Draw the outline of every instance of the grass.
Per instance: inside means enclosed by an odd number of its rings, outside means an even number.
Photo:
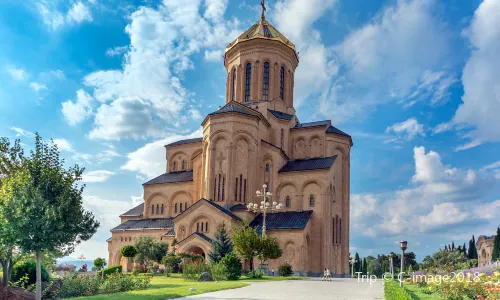
[[[430,294],[424,293],[424,288],[419,288],[417,285],[413,284],[405,284],[404,286],[408,292],[414,300],[440,300],[441,298],[436,294]]]
[[[181,274],[172,274],[168,278],[163,275],[153,276],[150,289],[145,290],[131,291],[122,293],[108,294],[89,297],[70,298],[73,299],[110,300],[116,300],[141,299],[150,300],[169,299],[187,296],[222,290],[238,288],[248,286],[251,281],[269,281],[292,280],[299,280],[303,278],[297,277],[265,276],[260,279],[252,279],[245,276],[236,281],[222,281],[217,283],[213,282],[196,282],[184,281]],[[190,288],[195,288],[196,292],[190,292]]]

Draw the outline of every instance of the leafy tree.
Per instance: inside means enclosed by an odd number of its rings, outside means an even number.
[[[423,261],[422,266],[426,268],[431,267],[454,266],[467,261],[467,257],[462,252],[457,250],[453,251],[443,250],[439,250],[432,255],[432,257],[426,256]]]
[[[41,270],[40,253],[45,250],[49,251],[58,250],[64,253],[71,253],[76,245],[91,238],[99,226],[92,213],[85,210],[82,205],[82,195],[84,186],[79,187],[77,183],[80,181],[84,170],[75,165],[66,170],[64,166],[64,160],[60,158],[58,148],[53,142],[49,145],[37,134],[35,138],[35,149],[22,161],[23,171],[17,171],[14,176],[18,178],[18,187],[10,192],[8,201],[11,202],[3,216],[7,218],[10,230],[19,238],[18,245],[26,252],[35,252],[36,256],[37,281],[36,286],[36,298],[41,300]]]
[[[21,250],[16,245],[18,237],[11,229],[12,228],[8,223],[8,218],[2,216],[4,209],[1,209],[9,204],[7,196],[12,196],[6,193],[7,190],[11,190],[11,188],[2,188],[4,180],[13,174],[22,169],[22,162],[24,157],[24,153],[19,140],[15,140],[12,146],[8,138],[0,138],[0,264],[2,267],[2,275],[3,273],[2,284],[6,287],[10,280],[12,269],[22,256]],[[10,184],[14,184],[12,181]]]
[[[363,274],[366,275],[368,270],[367,269],[367,265],[366,258],[363,258],[362,269]]]
[[[494,242],[494,246],[492,254],[492,260],[495,261],[499,260],[500,258],[500,227],[497,227],[497,231]]]
[[[452,251],[455,250],[455,245],[453,240],[452,243],[452,248],[451,249]]]
[[[162,263],[165,267],[165,274],[167,277],[170,276],[170,273],[174,272],[178,267],[182,260],[181,258],[173,253],[169,253],[162,259]]]
[[[171,243],[172,253],[173,254],[175,255],[176,254],[176,250],[177,250],[176,246],[178,242],[176,238],[174,238]]]
[[[27,284],[31,285],[36,283],[36,262],[31,260],[23,262],[17,265],[13,268],[12,277],[12,282],[17,282],[23,277],[27,275],[28,279]],[[44,281],[49,281],[50,277],[44,265],[41,265],[41,276]]]
[[[383,263],[381,263],[378,259],[374,259],[370,260],[367,259],[367,273],[374,275],[378,276],[376,277],[381,277],[383,272]],[[386,261],[383,262],[387,263]]]
[[[137,250],[133,245],[125,245],[120,251],[122,256],[128,258],[128,259],[132,258],[136,256],[138,251]]]
[[[358,272],[362,272],[362,267],[360,258],[358,253],[356,251],[354,262],[354,272],[353,276]]]
[[[137,262],[145,267],[150,263],[155,262],[160,263],[165,255],[167,254],[168,250],[168,243],[164,242],[156,242],[150,237],[140,237],[135,244],[135,247],[137,251],[136,258]]]
[[[95,268],[98,270],[102,269],[106,264],[107,264],[105,259],[103,258],[98,258],[94,259],[93,263]]]
[[[214,238],[212,242],[212,248],[208,255],[211,263],[217,263],[225,256],[233,252],[233,245],[231,240],[226,229],[225,223],[222,223],[218,228],[214,235]]]
[[[241,221],[241,227],[235,230],[234,234],[232,235],[232,239],[234,247],[234,251],[241,257],[250,261],[250,266],[252,270],[254,269],[253,260],[259,253],[260,242],[260,238],[256,230],[256,229],[250,227],[247,221]]]
[[[277,259],[281,257],[283,252],[282,251],[276,238],[275,237],[271,237],[267,235],[263,235],[259,240],[260,241],[259,250],[257,256],[261,263],[261,267],[268,259]]]
[[[220,262],[224,267],[224,270],[226,274],[228,280],[235,280],[239,279],[240,276],[241,278],[242,271],[242,267],[241,260],[232,253],[229,253],[222,258]]]

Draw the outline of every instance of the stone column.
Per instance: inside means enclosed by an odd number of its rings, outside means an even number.
[[[206,179],[208,184],[207,185],[207,199],[211,199],[215,201],[215,199],[213,199],[213,195],[214,181],[213,183],[214,175],[215,161],[216,151],[215,147],[212,145],[210,145],[209,148],[208,164],[207,177]]]
[[[291,75],[291,81],[290,98],[289,107],[293,107],[294,99],[294,72],[292,72]]]
[[[225,203],[234,203],[235,183],[235,171],[234,171],[236,164],[236,146],[237,145],[232,142],[228,145],[228,168],[226,176],[226,189],[227,193],[225,196]]]
[[[280,80],[280,68],[277,62],[273,65],[274,75],[275,73],[274,77],[270,78],[272,79],[273,91],[273,99],[277,99],[279,97],[280,93],[280,84],[279,86]]]
[[[291,76],[291,71],[289,70],[285,70],[286,74],[285,79],[285,99],[285,104],[289,107],[291,107],[291,89],[292,91],[291,84],[292,83]]]

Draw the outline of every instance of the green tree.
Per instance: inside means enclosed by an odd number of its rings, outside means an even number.
[[[467,251],[465,241],[462,247],[462,249],[464,256],[468,257],[467,256]]]
[[[71,253],[76,245],[91,238],[96,231],[99,225],[91,212],[85,210],[82,205],[82,195],[84,187],[78,185],[84,170],[75,165],[67,170],[64,166],[64,160],[60,158],[57,146],[52,141],[50,145],[42,140],[40,136],[36,133],[35,142],[35,149],[31,152],[29,157],[23,159],[23,171],[18,171],[15,176],[19,176],[19,187],[12,192],[9,200],[14,205],[9,205],[9,211],[3,216],[8,218],[11,230],[20,238],[19,245],[26,252],[35,252],[37,277],[36,288],[36,298],[41,300],[41,269],[40,252],[58,250],[66,254]]]
[[[128,258],[126,259],[134,258],[137,254],[138,252],[136,248],[132,245],[125,245],[120,251],[122,256]]]
[[[377,277],[381,277],[383,272],[383,263],[376,259],[373,259],[368,262],[368,259],[367,262],[367,273],[372,275],[376,275]]]
[[[226,223],[222,223],[217,229],[214,235],[214,239],[212,241],[212,248],[208,255],[211,263],[217,263],[225,256],[233,252],[233,245],[231,239],[228,234],[225,224]]]
[[[137,262],[145,267],[149,264],[154,262],[159,263],[162,261],[163,257],[167,254],[168,250],[168,243],[164,242],[155,242],[152,238],[148,236],[149,237],[140,237],[135,244],[135,247],[137,251],[136,258]]]
[[[241,278],[242,271],[242,267],[241,260],[232,253],[229,253],[222,258],[220,262],[224,267],[224,271],[226,275],[228,280],[235,280],[239,279],[240,276]]]
[[[182,259],[178,256],[173,253],[169,253],[162,259],[162,263],[165,267],[165,274],[167,277],[170,276],[170,273],[174,272],[180,263],[181,263]]]
[[[492,255],[492,261],[496,261],[500,259],[500,227],[497,227],[497,232],[494,241],[494,245]]]
[[[7,138],[0,138],[0,264],[2,267],[2,275],[3,273],[2,283],[5,287],[9,283],[13,268],[22,256],[21,250],[16,245],[18,238],[16,232],[11,230],[12,228],[8,222],[8,218],[3,216],[4,208],[10,204],[11,204],[7,199],[12,195],[5,192],[13,189],[11,188],[2,188],[3,182],[6,182],[6,179],[13,174],[22,169],[22,162],[24,157],[24,153],[19,140],[15,140],[13,145]],[[16,183],[11,181],[11,185]]]
[[[356,274],[358,272],[362,272],[362,267],[360,258],[358,253],[356,251],[354,262],[354,273],[353,276],[355,276],[354,274]]]
[[[366,258],[363,258],[362,269],[363,275],[366,275],[367,273],[367,265]]]
[[[95,270],[99,270],[101,269],[107,264],[105,259],[103,258],[96,258],[97,259],[94,259],[93,263],[95,268],[97,269]]]
[[[174,254],[175,256],[177,248],[176,246],[178,242],[176,238],[174,238],[171,243],[172,254]]]
[[[253,260],[259,253],[260,242],[260,238],[256,230],[256,229],[250,227],[247,221],[242,221],[241,225],[238,229],[234,230],[234,234],[232,235],[232,239],[234,247],[234,251],[241,257],[250,261],[250,266],[252,270],[254,269]]]
[[[259,240],[260,241],[259,250],[257,256],[257,257],[260,261],[261,269],[263,265],[268,259],[277,259],[281,257],[283,252],[282,251],[276,238],[275,237],[271,237],[267,235],[263,235]]]

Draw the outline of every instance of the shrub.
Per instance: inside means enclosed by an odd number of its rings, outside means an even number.
[[[26,275],[28,276],[27,285],[36,284],[36,261],[27,261],[22,264],[15,265],[12,271],[11,282],[17,282]],[[41,277],[42,281],[49,281],[50,277],[44,265],[41,265]]]
[[[226,274],[228,280],[235,280],[239,279],[240,276],[241,278],[242,270],[242,265],[240,259],[233,254],[227,254],[222,258],[221,262],[224,267],[224,270]]]
[[[93,262],[95,270],[99,270],[101,269],[107,264],[105,259],[103,258],[96,258]]]
[[[142,276],[138,277],[120,274],[112,274],[105,280],[100,288],[99,292],[103,294],[115,293],[128,291],[133,290],[141,290],[149,288],[150,284],[151,277],[146,276]]]
[[[259,279],[263,278],[263,272],[256,270],[254,270],[250,272],[246,275],[251,279]]]
[[[411,296],[410,295],[406,290],[399,287],[399,281],[386,281],[384,284],[384,293],[385,299],[398,300],[412,300]]]
[[[104,269],[104,275],[106,276],[110,275],[114,273],[122,273],[122,266],[120,265],[115,265],[117,266],[112,266],[108,268]],[[102,271],[99,271],[98,274],[100,276],[102,276]]]
[[[292,275],[293,273],[292,267],[289,263],[286,263],[279,265],[278,270],[278,275],[281,276],[287,277]]]
[[[210,265],[210,272],[214,281],[220,281],[224,280],[227,276],[224,265],[220,262],[218,263],[217,263]]]
[[[134,246],[130,245],[127,245],[122,248],[120,252],[121,252],[122,256],[125,257],[129,258],[134,257],[136,256],[138,251],[137,250]]]
[[[185,281],[194,281],[197,279],[196,276],[198,271],[196,270],[198,269],[197,265],[193,263],[188,263],[190,264],[183,264],[182,267],[183,277]]]

